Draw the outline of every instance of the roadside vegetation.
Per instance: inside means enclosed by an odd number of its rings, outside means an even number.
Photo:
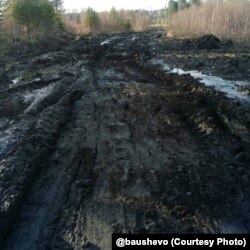
[[[184,38],[195,38],[202,35],[208,34],[212,34],[220,38],[232,39],[234,42],[243,43],[250,43],[250,0],[175,0],[166,1],[165,7],[160,10],[153,11],[139,10],[117,10],[113,8],[109,11],[97,12],[91,8],[86,9],[79,12],[65,12],[63,6],[63,0],[0,0],[0,54],[4,52],[9,44],[17,43],[21,41],[26,41],[33,42],[51,37],[56,37],[67,33],[79,35],[90,33],[110,33],[134,31],[142,31],[154,26],[160,26],[165,28],[177,37]]]
[[[152,23],[153,19],[147,11],[141,10],[131,11],[119,10],[119,11],[113,8],[109,11],[101,12],[97,13],[94,9],[89,8],[80,12],[65,13],[63,6],[63,0],[0,0],[0,55],[7,49],[9,45],[18,43],[23,41],[34,42],[51,38],[59,37],[62,35],[72,34],[81,35],[89,33],[102,33],[125,32],[133,30],[140,31],[147,29]]]
[[[222,1],[216,0],[170,0],[163,10],[153,11],[136,10],[138,11],[117,10],[113,8],[108,12],[102,12],[98,13],[91,9],[84,10],[79,13],[68,13],[63,16],[63,22],[67,30],[73,33],[80,34],[91,32],[119,32],[131,30],[136,31],[141,31],[147,29],[153,25],[165,27],[177,37],[184,38],[195,38],[207,34],[212,34],[222,39],[231,39],[235,42],[242,43],[250,43],[250,0],[226,0]]]
[[[185,8],[178,12],[176,6],[173,2],[177,3],[177,1],[172,1],[172,6],[170,9],[170,13],[167,24],[169,29],[178,37],[194,38],[203,35],[208,34],[212,34],[220,38],[225,39],[231,39],[235,42],[242,43],[250,43],[250,0],[226,0],[222,1],[214,0],[207,0],[197,4],[193,4],[191,7]]]
[[[61,20],[61,10],[59,5],[60,1],[58,0],[51,1],[47,0],[2,0],[2,11],[1,34],[2,38],[11,40],[15,42],[19,40],[26,40],[33,41],[38,39],[50,36],[56,32],[59,32],[63,26]]]
[[[141,31],[147,29],[152,23],[153,19],[149,12],[142,10],[133,11],[123,10],[117,10],[113,7],[110,11],[106,11],[97,13],[96,11],[90,8],[84,10],[79,13],[78,12],[65,14],[63,17],[63,21],[67,31],[72,32],[78,34],[82,34],[92,32],[107,32],[109,33],[129,31],[132,30],[137,31]]]

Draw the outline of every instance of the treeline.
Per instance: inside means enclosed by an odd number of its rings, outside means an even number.
[[[200,6],[202,4],[202,0],[174,0],[170,0],[168,6],[167,10],[167,14],[170,15],[179,11],[184,10],[182,9],[187,9],[193,6]]]
[[[91,8],[80,12],[71,13],[64,15],[63,20],[66,28],[70,31],[79,34],[89,32],[119,32],[131,30],[135,31],[139,31],[144,30],[153,25],[167,25],[167,19],[174,13],[193,6],[200,6],[203,2],[200,0],[170,0],[167,7],[160,10],[155,11],[137,10],[117,10],[113,8],[109,11],[101,12],[97,12]]]
[[[202,5],[202,0],[171,0],[167,3],[169,4],[164,6],[166,7],[164,8],[154,12],[154,17],[152,20],[152,24],[168,26],[168,21],[169,19],[173,14],[192,7],[197,7]]]
[[[153,25],[162,25],[166,26],[168,30],[172,30],[176,36],[190,38],[206,34],[213,34],[221,38],[229,38],[239,42],[250,42],[250,0],[170,0],[167,5],[163,9],[156,11],[134,10],[117,10],[113,8],[109,11],[97,12],[91,8],[79,12],[69,13],[64,13],[63,4],[63,0],[0,0],[0,47],[6,41],[12,41],[27,40],[32,41],[51,36],[59,35],[64,32],[68,32],[76,34],[103,32],[139,31],[144,30]]]
[[[152,24],[155,17],[152,13],[144,10],[126,11],[128,10],[117,10],[113,8],[109,11],[97,12],[91,8],[85,10],[78,13],[64,13],[63,4],[63,0],[0,0],[0,45],[5,40],[16,42],[16,41],[25,40],[34,41],[61,33],[66,31],[71,33],[78,34],[102,32],[120,32],[133,30],[137,31],[146,29]]]
[[[159,11],[131,10],[117,10],[113,8],[109,11],[97,12],[93,9],[89,8],[80,12],[70,13],[65,14],[63,8],[63,0],[0,0],[0,26],[1,38],[10,38],[14,41],[22,39],[34,40],[54,34],[63,30],[64,29],[69,32],[77,34],[82,34],[90,32],[120,32],[133,30],[134,31],[139,31],[147,29],[150,25],[157,24],[155,25],[165,24],[168,17],[179,10],[187,8],[193,5],[200,5],[201,0],[177,0],[179,1],[170,0],[168,7]]]
[[[82,11],[79,13],[68,13],[63,16],[63,22],[65,26],[66,30],[77,34],[81,34],[91,32],[118,32],[134,30],[136,31],[143,30],[149,27],[152,22],[152,16],[148,11],[140,10],[133,11],[121,10],[117,11],[114,7],[109,11],[97,12],[91,8],[87,8],[89,9]]]

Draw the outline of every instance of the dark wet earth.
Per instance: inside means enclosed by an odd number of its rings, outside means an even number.
[[[19,49],[18,53],[0,58],[0,231],[1,249],[39,249],[111,249],[111,233],[250,233],[250,173],[249,169],[250,155],[250,118],[247,91],[249,80],[249,53],[242,49],[222,47],[215,50],[197,50],[183,41],[161,39],[162,31],[154,30],[149,32],[87,37],[72,41],[66,41],[51,51],[47,47]],[[177,68],[188,71],[194,70],[232,81],[243,81],[247,87],[237,89],[240,95],[230,96],[211,86],[216,86],[216,78],[210,87],[188,74],[179,74],[170,69]],[[228,67],[230,74],[223,70],[225,65],[232,65]],[[232,60],[239,62],[234,65]]]

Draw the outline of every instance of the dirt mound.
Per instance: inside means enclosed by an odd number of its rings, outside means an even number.
[[[43,38],[38,41],[34,42],[19,41],[18,43],[12,45],[8,51],[7,55],[12,56],[23,55],[21,56],[28,55],[34,55],[51,51],[58,51],[63,49],[67,44],[74,39],[73,36],[67,35],[56,35],[53,37],[49,37]]]
[[[196,39],[195,43],[195,47],[198,49],[206,49],[210,50],[212,49],[216,49],[220,48],[220,43],[221,43],[220,39],[213,35],[205,35],[201,37],[197,39]]]

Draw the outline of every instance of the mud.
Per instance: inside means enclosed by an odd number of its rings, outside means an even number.
[[[245,45],[241,45],[237,44],[233,45],[231,40],[216,42],[217,46],[213,47],[213,42],[211,43],[205,44],[204,48],[198,49],[197,47],[200,41],[203,41],[203,38],[192,41],[193,40],[189,40],[165,39],[162,52],[160,56],[165,61],[172,67],[179,68],[186,70],[196,70],[210,75],[210,74],[218,76],[224,79],[233,80],[246,80],[250,81],[250,47]],[[216,38],[213,38],[212,41],[216,40]],[[210,49],[209,45],[210,46],[214,49]]]
[[[210,70],[214,74],[219,71],[218,77],[223,77],[224,71],[210,67],[220,65],[219,61],[228,57],[225,48],[213,63],[207,53],[181,47],[182,41],[164,40],[159,29],[146,32],[86,37],[63,44],[52,52],[37,48],[34,53],[30,51],[7,56],[1,59],[0,86],[0,227],[1,249],[111,249],[111,233],[222,233],[227,232],[250,233],[249,163],[250,125],[249,105],[243,105],[238,98],[231,98],[186,73],[181,75],[163,70],[162,65],[154,64],[151,60],[161,60],[172,67],[196,70]],[[238,70],[231,78],[248,81],[250,75],[243,70]],[[204,64],[204,68],[193,67],[198,54]],[[239,62],[243,62],[247,54],[240,51]]]

